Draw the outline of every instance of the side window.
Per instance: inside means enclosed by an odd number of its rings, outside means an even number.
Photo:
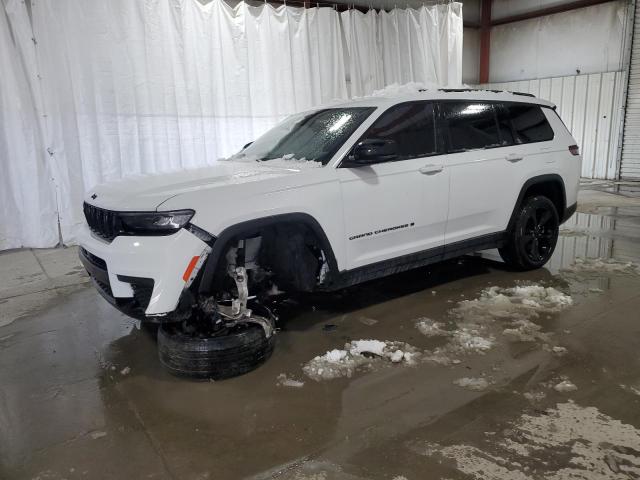
[[[448,127],[449,151],[456,152],[501,146],[501,142],[495,113],[491,104],[474,102],[456,101],[454,102],[441,102],[441,111]]]
[[[515,142],[519,144],[547,141],[554,139],[554,132],[540,106],[527,104],[509,104],[507,106],[516,137]]]
[[[415,102],[402,104],[392,107],[380,116],[362,138],[371,139],[377,139],[394,140],[398,146],[399,156],[398,160],[423,157],[436,153],[437,149],[435,125],[434,104],[430,102]]]

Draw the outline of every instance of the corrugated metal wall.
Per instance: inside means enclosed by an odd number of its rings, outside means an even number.
[[[530,93],[540,98],[548,100],[556,104],[560,115],[580,146],[583,157],[582,176],[586,178],[615,179],[618,171],[619,150],[618,145],[622,124],[624,72],[609,72],[603,73],[539,79],[534,80],[486,84],[481,87]]]
[[[635,180],[640,179],[640,1],[636,5],[630,65],[629,70],[628,95],[627,100],[623,147],[622,151],[621,176],[624,179],[631,179]]]

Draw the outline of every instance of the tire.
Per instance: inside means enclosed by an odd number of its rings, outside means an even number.
[[[249,324],[237,327],[226,335],[201,338],[185,334],[179,325],[162,325],[158,331],[158,352],[160,361],[173,375],[202,379],[210,379],[219,380],[241,375],[256,368],[267,360],[272,354],[275,343],[275,334],[267,340],[263,329],[259,325]]]
[[[559,216],[554,204],[545,196],[533,196],[525,199],[517,212],[513,227],[509,233],[506,245],[498,250],[507,266],[520,271],[525,271],[540,268],[546,264],[554,252],[559,232]]]

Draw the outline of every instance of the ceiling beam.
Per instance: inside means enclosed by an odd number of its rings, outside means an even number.
[[[555,14],[567,12],[573,10],[587,7],[610,2],[616,0],[579,0],[555,6],[545,8],[521,14],[505,17],[498,19],[492,20],[491,26],[495,26],[527,20]]]

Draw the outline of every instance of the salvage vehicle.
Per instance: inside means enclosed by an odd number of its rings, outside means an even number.
[[[86,221],[81,238],[80,258],[100,293],[119,310],[144,321],[159,322],[158,349],[161,362],[174,374],[218,379],[245,373],[264,362],[274,349],[276,322],[266,300],[275,292],[291,293],[332,291],[473,252],[496,248],[511,269],[528,270],[542,267],[552,257],[560,225],[576,211],[581,162],[578,147],[551,103],[526,94],[490,90],[425,90],[397,97],[373,97],[293,115],[229,158],[202,169],[130,178],[89,190],[83,207]]]

